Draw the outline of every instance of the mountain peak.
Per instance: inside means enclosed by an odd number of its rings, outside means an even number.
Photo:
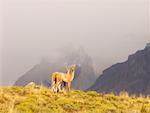
[[[47,57],[43,57],[40,63],[36,65],[26,73],[19,78],[15,83],[15,85],[19,85],[23,86],[33,81],[34,82],[37,84],[41,84],[41,83],[48,86],[51,84],[51,77],[50,75],[54,72],[58,71],[59,72],[65,72],[65,65],[69,65],[76,64],[76,69],[74,81],[72,83],[73,88],[76,89],[80,89],[84,90],[90,87],[95,81],[97,77],[96,77],[93,66],[91,57],[85,52],[83,48],[79,48],[79,49],[72,51],[67,54],[64,54],[66,55],[61,57],[63,58],[56,60],[58,61],[50,61]],[[86,81],[86,82],[83,81],[87,80]]]

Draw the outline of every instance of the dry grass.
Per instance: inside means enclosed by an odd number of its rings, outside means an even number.
[[[15,87],[17,86],[9,87],[1,87],[0,90],[0,113],[150,113],[150,98],[148,97],[142,97],[144,96],[136,97],[135,95],[129,96],[126,92],[122,92],[119,96],[115,96],[113,93],[109,94],[104,94],[106,95],[96,93],[92,91],[86,92],[76,90],[72,91],[69,93],[62,92],[58,93],[54,93],[49,90],[51,89],[42,86],[30,85],[29,85],[25,87]]]

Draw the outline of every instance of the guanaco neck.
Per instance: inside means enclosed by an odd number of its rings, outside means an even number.
[[[72,81],[74,79],[75,71],[74,71],[70,74],[71,76],[71,80],[69,81]]]
[[[74,70],[71,74],[70,71],[67,71],[66,75],[68,75],[72,78],[70,80],[64,75],[63,77],[62,75],[62,80],[65,82],[69,82],[70,81],[71,82],[74,78],[75,72]]]
[[[68,77],[67,79],[66,75],[70,75],[70,70],[68,70],[65,75],[62,75],[62,79],[64,82],[68,82]]]

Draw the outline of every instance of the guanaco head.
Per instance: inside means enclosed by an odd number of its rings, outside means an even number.
[[[75,70],[76,65],[75,64],[71,66],[71,71],[72,73],[76,71]]]
[[[64,67],[66,68],[66,73],[70,74],[76,71],[75,70],[76,65],[75,64],[73,65]]]

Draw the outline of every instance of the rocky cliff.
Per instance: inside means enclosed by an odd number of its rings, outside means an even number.
[[[93,90],[94,90],[98,92],[102,92],[105,93],[110,92],[114,92],[118,93],[122,91],[126,91],[130,93],[131,94],[150,94],[150,44],[147,44],[147,45],[144,50],[137,51],[135,54],[129,56],[127,61],[124,61],[126,62],[116,64],[107,69],[103,71],[103,74],[99,76],[94,85],[93,84],[91,88],[88,89]]]

